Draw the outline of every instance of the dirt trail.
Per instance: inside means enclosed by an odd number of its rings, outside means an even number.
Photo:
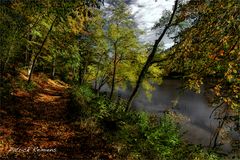
[[[100,157],[106,157],[104,159],[112,159],[106,144],[106,140],[103,140],[101,133],[92,133],[88,130],[79,126],[69,120],[69,113],[68,108],[69,96],[66,91],[69,86],[63,82],[49,79],[40,74],[34,76],[33,80],[36,86],[36,88],[31,92],[24,91],[17,88],[13,93],[13,100],[1,107],[0,120],[0,159],[101,159]],[[26,74],[21,73],[20,78],[26,81]]]

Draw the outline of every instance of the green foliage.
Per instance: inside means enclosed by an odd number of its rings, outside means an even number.
[[[171,160],[173,159],[180,160],[184,159],[189,160],[216,160],[220,158],[213,152],[210,152],[199,146],[185,144],[181,139],[179,129],[175,123],[171,114],[166,114],[162,116],[152,115],[145,112],[125,112],[126,101],[122,100],[119,100],[115,102],[111,101],[107,97],[102,95],[98,96],[94,95],[89,86],[81,86],[79,87],[74,87],[71,91],[75,98],[75,107],[79,107],[79,113],[80,119],[77,123],[95,132],[101,130],[103,138],[117,150],[117,158],[120,159],[156,159]]]
[[[35,88],[36,90],[36,84],[32,82],[28,83],[25,85],[26,90],[29,92],[33,92],[34,90]]]
[[[91,101],[94,97],[95,96],[91,88],[87,85],[83,85],[79,86],[80,85],[76,85],[72,87],[70,93],[71,91],[71,93],[75,99],[75,100],[83,103],[87,103]]]
[[[91,102],[90,107],[91,105],[92,116],[96,118],[101,128],[105,131],[106,131],[106,137],[108,140],[110,144],[115,137],[111,135],[113,135],[120,130],[121,126],[125,123],[125,121],[129,115],[129,114],[125,112],[125,107],[126,103],[125,100],[120,99],[116,103],[104,96],[99,96],[101,97],[97,97]]]
[[[90,86],[86,85],[83,85],[79,87],[79,92],[77,93],[79,93],[84,97],[85,97],[86,102],[90,102],[91,100],[95,95],[92,90]]]
[[[178,35],[174,38],[177,43],[171,50],[174,55],[166,67],[172,72],[183,74],[184,83],[186,88],[189,88],[199,93],[201,90],[201,86],[206,86],[206,93],[210,93],[209,101],[213,106],[221,105],[215,109],[215,116],[224,118],[224,125],[230,124],[234,124],[233,128],[239,126],[239,121],[229,117],[239,116],[240,103],[239,99],[240,93],[240,73],[239,75],[240,67],[240,47],[239,34],[235,34],[240,32],[240,25],[239,12],[240,6],[238,0],[232,0],[226,1],[222,0],[212,1],[197,1],[191,0],[180,7],[177,18],[177,22],[184,22],[191,21],[192,23],[186,28],[180,31]],[[228,109],[224,109],[227,105]]]
[[[1,72],[4,73],[7,69],[11,68],[13,64],[19,64],[19,63],[16,59],[20,57],[19,54],[21,54],[22,50],[21,46],[23,45],[23,41],[18,41],[21,37],[23,32],[26,28],[27,24],[27,22],[26,18],[21,16],[22,15],[12,8],[4,5],[0,5],[0,22],[1,20],[0,27],[0,33],[1,37],[0,39],[1,57],[0,61],[1,65]]]
[[[67,60],[68,54],[77,54],[78,50],[72,49],[74,48],[80,34],[83,34],[86,23],[89,19],[90,15],[90,9],[99,7],[101,0],[91,0],[86,2],[78,1],[59,1],[57,2],[49,0],[38,1],[34,2],[26,0],[21,1],[14,1],[10,3],[1,3],[0,9],[1,11],[0,15],[2,24],[0,24],[1,36],[2,36],[0,45],[2,53],[1,62],[1,70],[4,71],[14,63],[17,67],[30,66],[35,58],[37,59],[37,66],[34,61],[34,68],[46,72],[53,70],[57,73],[61,73],[61,68],[67,68],[66,72],[70,73],[74,76],[69,78],[70,79],[76,78],[76,71],[79,65],[79,62],[74,62],[70,69],[67,65],[71,62],[58,58],[62,51],[67,53],[65,57]],[[61,64],[67,62],[66,67]],[[55,22],[52,29],[50,29],[53,23]],[[50,33],[48,34],[49,29]]]
[[[170,116],[166,115],[162,117],[155,116],[151,116],[146,113],[135,113],[136,115],[131,117],[126,123],[122,128],[122,129],[117,136],[120,137],[119,141],[125,145],[125,149],[122,152],[122,154],[128,154],[128,156],[135,155],[134,158],[147,159],[166,159],[169,157],[173,156],[173,151],[177,149],[176,147],[180,144],[179,133],[176,125],[172,122]],[[135,125],[130,123],[135,121]]]
[[[70,93],[71,100],[68,106],[69,108],[69,116],[76,118],[80,118],[87,117],[92,114],[92,112],[91,108],[88,107],[88,104],[95,96],[91,88],[87,85],[76,85],[71,87],[68,92]]]
[[[239,18],[237,18],[239,7],[239,1],[237,0],[223,1],[225,0],[219,0],[215,2],[211,1],[202,1],[196,2],[193,0],[180,7],[177,21],[185,21],[191,19],[191,17],[195,17],[193,21],[197,21],[188,28],[180,32],[176,39],[180,43],[171,51],[176,53],[174,58],[170,60],[170,66],[174,72],[184,73],[184,79],[187,81],[186,86],[196,91],[200,91],[200,87],[202,83],[212,81],[207,85],[214,91],[217,101],[223,101],[237,111],[240,105],[239,100],[239,92],[240,87],[239,78],[239,65],[240,59],[239,44],[239,37],[238,33],[240,32],[239,24],[240,24]]]
[[[109,143],[118,146],[120,159],[214,159],[218,159],[214,154],[208,153],[200,147],[186,145],[181,142],[177,126],[173,122],[171,116],[167,115],[161,117],[150,115],[146,113],[125,112],[126,102],[120,99],[114,102],[103,96],[97,96],[88,84],[95,82],[95,89],[98,90],[105,83],[114,84],[112,88],[125,88],[129,84],[134,85],[141,70],[147,59],[148,54],[147,47],[140,44],[137,37],[140,31],[136,29],[128,8],[124,1],[112,0],[107,10],[112,14],[106,17],[102,11],[95,8],[99,1],[95,0],[81,1],[53,1],[49,0],[35,1],[23,0],[1,5],[0,20],[0,32],[2,37],[0,41],[1,55],[1,71],[5,72],[1,86],[1,92],[0,99],[8,99],[12,93],[11,79],[7,77],[12,68],[28,67],[36,56],[37,60],[36,69],[46,72],[55,69],[58,76],[75,84],[78,80],[81,85],[75,85],[69,90],[71,98],[69,105],[69,116],[80,117],[83,123],[99,127],[103,132],[104,138],[108,139]],[[207,77],[213,77],[213,89],[217,97],[235,109],[239,109],[239,37],[236,36],[239,31],[239,25],[237,0],[209,2],[199,1],[197,6],[191,4],[195,1],[191,0],[186,5],[182,5],[178,12],[178,16],[175,22],[180,22],[181,34],[175,39],[180,42],[173,50],[176,56],[163,64],[169,64],[165,69],[157,63],[150,64],[144,80],[142,86],[146,91],[146,95],[151,98],[150,92],[154,89],[153,83],[161,83],[161,78],[167,70],[184,73],[186,81],[186,86],[196,91],[200,91],[200,87]],[[28,84],[24,81],[16,80],[16,86],[28,92],[34,92],[36,84],[32,82]],[[170,13],[166,11],[165,15],[155,27],[163,27],[168,21]],[[186,25],[189,14],[197,18],[199,23]],[[151,62],[164,59],[166,54],[157,54]],[[162,51],[162,48],[157,48],[157,53]],[[53,25],[51,32],[47,33]],[[111,81],[114,75],[115,80]]]
[[[208,149],[208,150],[202,147],[197,145],[189,144],[182,143],[180,147],[176,150],[175,150],[172,158],[175,159],[179,159],[179,160],[183,159],[192,160],[219,160],[224,158],[222,156],[222,158],[213,151],[215,150]]]
[[[85,109],[81,112],[88,113],[88,117],[95,117],[99,123],[99,127],[101,127],[105,132],[104,136],[108,141],[108,143],[112,143],[123,147],[119,152],[119,157],[127,157],[131,155],[134,155],[142,159],[147,159],[151,158],[156,159],[171,156],[173,151],[180,142],[177,126],[172,122],[171,117],[167,115],[163,117],[159,118],[158,116],[150,116],[146,113],[125,112],[125,101],[121,100],[116,104],[105,97],[101,96],[95,98],[90,102],[89,107],[85,107]],[[83,96],[82,91],[79,90],[76,95],[83,98],[85,94]]]
[[[28,92],[34,92],[34,91],[37,87],[35,83],[33,82],[28,83],[27,81],[19,79],[16,79],[16,83],[15,81],[16,85],[16,87]]]
[[[96,117],[98,117],[100,119],[108,119],[113,121],[121,118],[119,117],[124,114],[124,107],[121,105],[119,105],[104,97],[99,97],[92,103],[94,103],[93,105],[96,110],[95,111]]]
[[[108,139],[108,143],[112,143],[124,146],[119,152],[120,156],[128,156],[132,154],[137,155],[142,159],[167,157],[171,155],[173,151],[180,142],[177,126],[172,122],[171,117],[167,115],[163,117],[159,118],[158,116],[150,116],[146,113],[125,112],[125,106],[126,104],[124,100],[119,100],[119,102],[115,103],[103,96],[93,98],[92,94],[87,87],[82,87],[77,89],[75,88],[73,92],[78,102],[83,103],[84,99],[88,99],[89,96],[90,103],[85,108],[82,103],[80,108],[84,108],[80,111],[88,117],[95,117],[99,123],[99,127],[103,128],[105,132],[105,138]]]
[[[121,150],[119,151],[120,157],[127,157],[131,155],[134,155],[142,159],[156,159],[160,158],[169,157],[180,143],[180,139],[176,125],[172,122],[171,117],[167,115],[161,118],[157,116],[151,116],[146,113],[125,112],[125,101],[121,101],[117,103],[115,103],[104,97],[98,97],[91,102],[91,108],[92,115],[98,119],[99,123],[105,131],[105,137],[108,141],[108,143],[113,143],[119,146],[123,146]]]

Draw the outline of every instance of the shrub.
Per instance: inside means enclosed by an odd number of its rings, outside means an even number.
[[[28,92],[33,92],[35,90],[37,85],[33,82],[31,81],[29,84],[27,81],[20,79],[16,79],[16,87]]]
[[[80,85],[74,85],[76,86],[72,86],[70,90],[68,91],[70,95],[70,101],[68,106],[69,114],[69,118],[74,118],[72,119],[78,118],[82,118],[91,116],[92,112],[90,107],[88,107],[88,104],[95,96],[90,86],[84,85],[78,86]]]
[[[188,145],[182,142],[181,139],[179,129],[176,125],[171,114],[166,114],[162,116],[153,115],[143,112],[125,112],[126,101],[120,100],[116,103],[103,96],[96,96],[88,86],[73,87],[71,91],[76,106],[80,108],[80,112],[82,116],[81,124],[94,124],[92,128],[93,132],[101,130],[103,136],[102,138],[107,140],[108,144],[112,145],[118,153],[118,159],[153,159],[170,160],[174,159],[179,160],[185,159],[194,160],[202,159],[211,160],[219,158],[215,154],[209,153],[202,148],[195,145]]]
[[[134,119],[130,120],[131,122],[136,121],[135,125],[127,123],[123,126],[121,131],[120,131],[118,136],[120,141],[126,145],[125,150],[121,153],[130,155],[132,158],[143,159],[160,159],[170,157],[173,151],[180,142],[179,137],[179,133],[177,128],[168,115],[161,117],[156,116],[152,115],[148,115],[148,114],[143,112],[141,113],[131,113],[135,114]]]
[[[181,142],[181,146],[178,149],[174,151],[172,159],[176,159],[179,160],[183,159],[192,160],[219,160],[221,159],[215,152],[214,154],[214,150],[206,149],[203,147],[199,145],[190,144],[182,143]]]

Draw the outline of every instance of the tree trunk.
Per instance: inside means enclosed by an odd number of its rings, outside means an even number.
[[[84,82],[86,72],[88,63],[87,61],[88,61],[86,56],[88,55],[88,51],[81,51],[83,52],[79,52],[79,54],[82,59],[79,66],[79,72],[78,70],[79,75],[79,79],[78,80],[80,85],[82,85]]]
[[[116,71],[117,65],[117,45],[118,44],[114,43],[114,49],[115,51],[114,55],[113,70],[112,82],[111,86],[110,99],[112,99],[115,86]]]
[[[103,57],[103,55],[101,55],[99,61],[97,68],[96,78],[94,86],[94,89],[97,90],[97,86],[101,84],[99,83],[98,82],[99,78],[99,74],[101,62]]]
[[[6,59],[2,68],[2,73],[4,73],[8,62],[10,58],[10,54],[9,54],[12,47],[10,47],[9,52],[7,56],[7,59]]]
[[[224,110],[225,115],[224,116],[219,122],[219,125],[211,139],[210,142],[209,146],[213,148],[217,147],[218,144],[217,143],[218,138],[220,133],[223,128],[225,122],[228,116],[227,110],[228,108],[227,106]]]
[[[144,66],[141,71],[136,84],[135,88],[134,88],[132,93],[129,99],[128,100],[126,108],[126,111],[130,110],[132,102],[134,99],[143,80],[147,72],[149,67],[150,67],[157,50],[158,46],[172,22],[174,16],[176,12],[178,3],[179,0],[175,0],[175,3],[171,17],[168,23],[165,27],[162,33],[159,37],[155,42],[152,50],[148,57],[148,58]]]
[[[17,29],[14,33],[14,35],[12,39],[11,38],[11,43],[7,53],[7,59],[5,61],[1,71],[2,71],[3,74],[5,70],[9,60],[10,60],[12,50],[14,46],[15,45],[13,45],[16,38],[16,35],[18,31]]]
[[[217,146],[217,141],[220,133],[223,127],[225,120],[224,118],[220,123],[218,128],[217,129],[213,142],[213,147],[211,148],[216,148]]]
[[[72,63],[72,66],[71,67],[73,76],[72,80],[75,81],[76,79],[76,71],[73,65],[73,61]]]
[[[52,58],[52,73],[51,74],[53,80],[55,76],[56,66],[56,57],[55,52]]]
[[[108,79],[108,78],[107,74],[104,78],[104,76],[102,77],[100,82],[98,86],[97,92],[100,92],[101,89],[104,85],[104,83],[105,85]]]
[[[28,68],[28,76],[30,76],[31,71],[33,67],[33,59],[30,59],[30,62]]]
[[[82,67],[80,64],[79,71],[79,81],[80,85],[84,84],[86,77],[85,76],[87,72],[88,61],[87,63],[87,61],[89,60],[84,59]]]
[[[79,79],[78,80],[80,85],[84,84],[83,83],[83,78],[84,74],[83,69],[84,71],[83,67],[84,68],[81,64],[79,67]]]
[[[34,57],[32,65],[30,71],[28,79],[28,83],[32,82],[31,81],[32,74],[34,69],[34,67],[36,63],[37,59],[41,53],[41,52],[48,37],[53,28],[55,22],[57,18],[56,16],[53,21],[49,30],[48,31],[47,35],[46,35],[44,40],[43,41],[41,46],[39,50],[39,53],[38,51],[35,57]]]

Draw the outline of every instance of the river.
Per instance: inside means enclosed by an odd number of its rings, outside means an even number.
[[[144,91],[140,89],[137,96],[133,102],[133,109],[140,111],[144,111],[157,114],[161,114],[167,110],[171,111],[183,118],[178,121],[181,127],[181,132],[185,134],[183,134],[183,139],[193,144],[199,144],[203,146],[209,146],[211,140],[213,135],[217,128],[219,123],[213,116],[210,118],[213,108],[209,106],[207,99],[205,96],[203,86],[199,94],[193,92],[193,91],[181,89],[181,81],[173,79],[165,79],[161,85],[155,85],[155,89],[152,93],[152,97],[151,100],[148,99]],[[227,153],[232,150],[229,139],[228,141],[223,139],[219,136],[218,143],[224,143],[221,147],[222,150]],[[130,87],[126,90],[118,89],[118,93],[121,97],[125,98],[129,97],[130,93]],[[235,132],[231,133],[231,138],[240,138]],[[107,87],[104,87],[104,91],[108,91]]]

